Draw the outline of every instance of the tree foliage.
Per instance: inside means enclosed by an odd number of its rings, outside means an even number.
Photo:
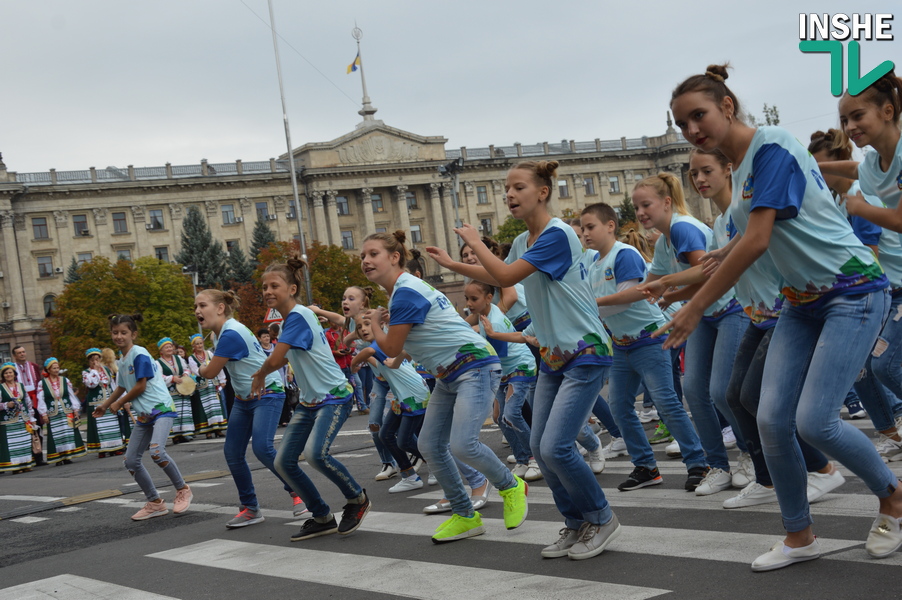
[[[65,284],[70,284],[76,282],[80,277],[78,270],[79,266],[74,255],[67,269],[66,274],[64,281]]]
[[[779,125],[780,121],[779,111],[776,105],[769,105],[765,103],[763,106],[762,115],[760,119],[751,114],[748,115],[748,120],[750,121],[750,125],[755,126],[759,126],[763,125],[770,126],[774,126]]]
[[[203,287],[222,287],[229,276],[229,267],[226,255],[220,241],[213,239],[212,235],[200,210],[195,206],[190,206],[183,222],[183,229],[181,239],[182,250],[176,257],[176,261],[198,273],[198,284]]]
[[[623,200],[619,206],[619,220],[621,228],[626,226],[629,224],[634,227],[635,227],[637,220],[636,212],[630,196],[628,192],[625,191]]]
[[[260,252],[271,244],[277,241],[276,236],[268,225],[259,214],[257,220],[254,226],[252,237],[252,242],[250,252],[250,260],[252,264],[257,263]]]
[[[245,254],[237,244],[232,249],[228,256],[229,272],[229,279],[234,284],[229,286],[233,289],[236,285],[251,283],[254,271],[253,267],[248,260]]]
[[[143,257],[133,263],[121,260],[113,264],[106,257],[98,256],[78,268],[79,279],[68,285],[57,299],[57,308],[53,317],[46,320],[44,326],[49,331],[54,354],[71,374],[79,373],[85,368],[84,351],[91,347],[112,347],[107,319],[110,314],[140,312],[145,317],[136,343],[154,349],[156,341],[163,337],[171,337],[178,343],[187,344],[188,336],[198,329],[193,313],[193,302],[191,281],[181,273],[180,267],[160,261],[153,257]],[[74,383],[79,378],[72,376]]]
[[[494,239],[500,243],[511,243],[520,233],[525,232],[527,228],[525,224],[522,220],[516,219],[509,215],[504,222],[500,225],[494,238]]]

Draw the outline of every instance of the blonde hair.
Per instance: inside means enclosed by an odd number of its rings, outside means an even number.
[[[115,352],[109,348],[103,348],[101,351],[101,362],[116,375],[118,369]]]
[[[670,197],[673,211],[682,215],[690,215],[680,180],[672,174],[667,172],[662,172],[655,175],[647,177],[643,179],[635,185],[634,190],[644,187],[652,188],[660,198]]]
[[[202,294],[207,295],[214,304],[224,304],[224,315],[226,318],[230,318],[232,314],[238,310],[240,306],[240,302],[233,292],[229,291],[224,292],[217,289],[211,288],[198,292],[198,296]]]
[[[289,286],[296,285],[296,292],[294,296],[296,300],[300,300],[300,295],[303,288],[303,270],[308,264],[297,256],[293,256],[284,263],[271,263],[264,272],[264,275],[271,273],[278,273]]]
[[[827,132],[817,131],[811,135],[808,151],[813,155],[825,149],[832,160],[850,160],[852,156],[852,142],[843,131],[831,128]]]
[[[410,255],[405,246],[406,238],[406,233],[399,229],[392,233],[382,232],[374,233],[369,235],[364,239],[364,243],[371,240],[377,240],[382,242],[389,255],[394,254],[396,251],[400,256],[398,266],[404,270],[407,261]]]
[[[647,238],[638,232],[634,228],[630,228],[626,233],[623,241],[637,249],[643,259],[647,263],[652,262],[653,258],[653,251],[651,248]]]

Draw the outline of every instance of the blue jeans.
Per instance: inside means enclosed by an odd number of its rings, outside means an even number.
[[[358,378],[361,383],[361,392],[363,400],[367,407],[369,407],[370,401],[370,395],[373,388],[373,384],[374,378],[372,370],[367,364],[363,364],[357,374]]]
[[[679,347],[670,349],[671,363],[673,375],[673,387],[678,399],[683,402],[682,373],[680,363],[680,356],[685,344]],[[647,387],[643,382],[639,387],[636,395],[643,394],[643,408],[647,409],[654,407],[654,401]]]
[[[567,527],[577,529],[585,522],[604,524],[611,520],[613,513],[593,472],[577,451],[574,442],[585,425],[610,367],[595,365],[573,366],[561,373],[540,372],[533,404],[533,416],[530,445],[536,460],[552,493],[556,506],[563,516]]]
[[[380,432],[383,423],[386,417],[386,396],[391,390],[386,382],[373,377],[373,396],[370,401],[369,428],[375,446],[379,455],[380,459],[383,464],[391,464],[397,466],[394,459],[388,449],[382,441],[380,437]]]
[[[165,449],[167,439],[174,420],[174,417],[160,417],[151,423],[136,423],[132,429],[125,456],[124,463],[145,495],[147,501],[157,501],[160,497],[149,473],[142,463],[142,457],[145,450],[150,449],[152,460],[160,467],[170,480],[176,489],[185,488],[185,483],[176,464],[170,457]]]
[[[593,407],[591,412],[609,432],[612,438],[621,438],[622,435],[617,425],[609,405],[605,398],[599,394]]]
[[[732,426],[735,422],[726,400],[726,393],[736,353],[749,319],[743,312],[727,314],[716,321],[701,320],[696,330],[689,336],[685,351],[685,374],[683,388],[686,400],[710,466],[729,472],[730,467],[722,436],[722,430],[715,406],[726,416]],[[736,437],[741,450],[746,450],[740,432]],[[734,432],[739,432],[738,426],[734,426]]]
[[[418,442],[419,449],[442,488],[452,507],[453,513],[469,518],[475,513],[452,455],[484,474],[497,490],[503,490],[514,486],[516,482],[512,474],[491,450],[479,441],[480,430],[486,418],[490,416],[495,393],[500,383],[501,372],[499,364],[468,369],[451,382],[438,380],[429,402]]]
[[[298,405],[287,427],[275,460],[276,471],[302,499],[314,517],[324,517],[330,513],[330,509],[311,480],[300,468],[298,459],[302,452],[308,463],[335,484],[346,499],[355,499],[362,493],[362,488],[353,478],[342,464],[329,454],[330,446],[352,409],[352,396],[344,404],[329,404],[313,409]]]
[[[352,387],[354,394],[354,399],[356,407],[360,410],[366,408],[366,404],[363,399],[360,380],[358,376],[351,371],[350,367],[341,368],[342,372]]]
[[[876,430],[883,431],[895,428],[895,417],[902,415],[902,362],[902,294],[892,298],[888,317],[883,327],[874,350],[869,356],[854,387],[859,399],[870,417]]]
[[[613,364],[610,380],[610,394],[612,411],[634,466],[652,469],[656,467],[654,453],[635,409],[635,398],[634,391],[640,381],[644,382],[654,400],[659,414],[666,424],[669,431],[679,444],[684,463],[688,468],[708,466],[699,438],[682,404],[674,391],[670,352],[663,349],[662,343],[654,343],[631,349],[613,348]]]
[[[277,473],[274,466],[276,451],[273,441],[285,399],[285,393],[268,393],[257,399],[241,400],[236,398],[228,424],[224,446],[225,459],[238,491],[241,504],[252,509],[259,507],[251,472],[246,459],[246,450],[251,438],[254,456],[281,480],[286,491],[291,492],[291,488]]]
[[[498,424],[509,444],[518,464],[526,464],[532,455],[529,445],[530,429],[523,416],[522,412],[524,403],[532,403],[536,382],[532,381],[517,381],[500,384],[495,397],[499,405],[500,414]],[[512,390],[510,398],[506,399],[508,388]]]
[[[424,415],[400,415],[390,411],[383,422],[380,432],[380,439],[390,452],[402,472],[412,468],[408,453],[418,458],[424,459],[418,449],[418,438],[422,425]]]
[[[868,437],[853,425],[840,419],[839,412],[846,394],[872,349],[888,312],[889,293],[882,290],[861,295],[835,295],[822,300],[814,307],[784,306],[774,332],[766,360],[757,421],[765,457],[776,490],[785,529],[790,532],[802,531],[812,523],[806,494],[807,470],[794,434],[794,424],[803,439],[826,454],[838,460],[862,480],[876,496],[889,497],[899,480],[882,461]]]

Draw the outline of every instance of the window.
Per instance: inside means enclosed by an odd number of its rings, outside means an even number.
[[[92,252],[87,252],[85,253],[77,253],[77,261],[78,265],[85,264],[83,263],[91,262],[92,258]]]
[[[154,230],[163,230],[165,225],[163,218],[163,209],[154,209],[149,211],[150,223],[149,229]]]
[[[558,180],[558,185],[559,197],[566,198],[570,197],[569,189],[567,180],[563,179]]]
[[[297,211],[295,202],[293,199],[289,201],[289,209],[287,217],[290,219],[294,219],[297,218]]]
[[[591,176],[584,179],[584,186],[586,195],[596,195],[594,180]]]
[[[350,250],[354,249],[353,231],[341,231],[342,245],[343,250]]]
[[[231,253],[235,248],[239,247],[238,241],[236,240],[230,240],[226,241],[226,248],[228,253],[231,254]]]
[[[73,220],[74,232],[76,236],[85,236],[89,235],[88,225],[87,220],[87,215],[73,215],[72,220]]]
[[[155,247],[154,250],[155,255],[158,260],[169,263],[169,258],[168,247]]]
[[[384,233],[386,232],[386,228],[382,227],[377,227],[376,229],[376,233]]]
[[[114,233],[128,233],[128,227],[125,212],[113,212],[112,216],[114,228]]]
[[[484,218],[480,220],[480,230],[484,236],[493,236],[492,222],[491,218]]]
[[[45,317],[52,317],[56,309],[56,297],[51,294],[47,294],[43,299],[43,305]]]
[[[422,243],[422,233],[419,225],[411,225],[410,229],[411,237],[411,243]]]
[[[0,361],[6,362],[10,362],[12,357],[11,356],[11,351],[10,344],[0,344]]]
[[[384,212],[383,200],[381,194],[372,194],[371,196],[372,208],[374,213],[380,213]]]
[[[408,210],[414,210],[419,208],[416,193],[411,191],[405,193],[407,205]]]
[[[52,277],[54,274],[53,266],[52,257],[48,256],[44,256],[42,257],[38,257],[37,260],[39,275],[40,278]]]
[[[131,261],[131,253],[130,249],[120,249],[116,251],[117,255],[117,261],[120,260]]]
[[[477,186],[477,204],[488,204],[487,190],[486,186]]]
[[[620,185],[618,176],[609,176],[610,189],[610,193],[614,194],[616,193],[620,193]]]
[[[268,203],[264,201],[265,202],[256,202],[255,204],[258,220],[266,220],[268,216]]]
[[[226,225],[236,223],[234,208],[234,204],[223,204],[221,207],[223,224]]]
[[[635,181],[641,181],[645,177],[643,174],[639,173],[635,173],[634,178]]]
[[[348,215],[350,214],[348,198],[344,196],[336,196],[336,209],[338,215]]]
[[[32,218],[33,229],[34,239],[49,239],[49,233],[47,225],[47,218]]]

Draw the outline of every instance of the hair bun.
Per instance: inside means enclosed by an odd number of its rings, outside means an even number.
[[[419,250],[415,248],[408,250],[412,260],[418,260],[421,258],[421,254]]]
[[[131,314],[132,319],[135,323],[139,323],[144,321],[143,316],[141,313],[136,313],[132,315]]]
[[[556,176],[556,171],[559,166],[559,162],[555,160],[543,160],[536,163],[536,171],[539,176],[543,178],[551,179],[553,180]]]
[[[399,229],[393,232],[392,235],[397,241],[398,243],[402,245],[406,243],[406,231]]]
[[[708,66],[705,72],[705,75],[720,82],[726,81],[729,77],[728,70],[730,66],[729,63],[725,63],[720,65],[713,64]]]
[[[286,262],[286,266],[293,271],[298,271],[302,270],[307,266],[305,261],[300,258],[295,256],[289,258]]]

